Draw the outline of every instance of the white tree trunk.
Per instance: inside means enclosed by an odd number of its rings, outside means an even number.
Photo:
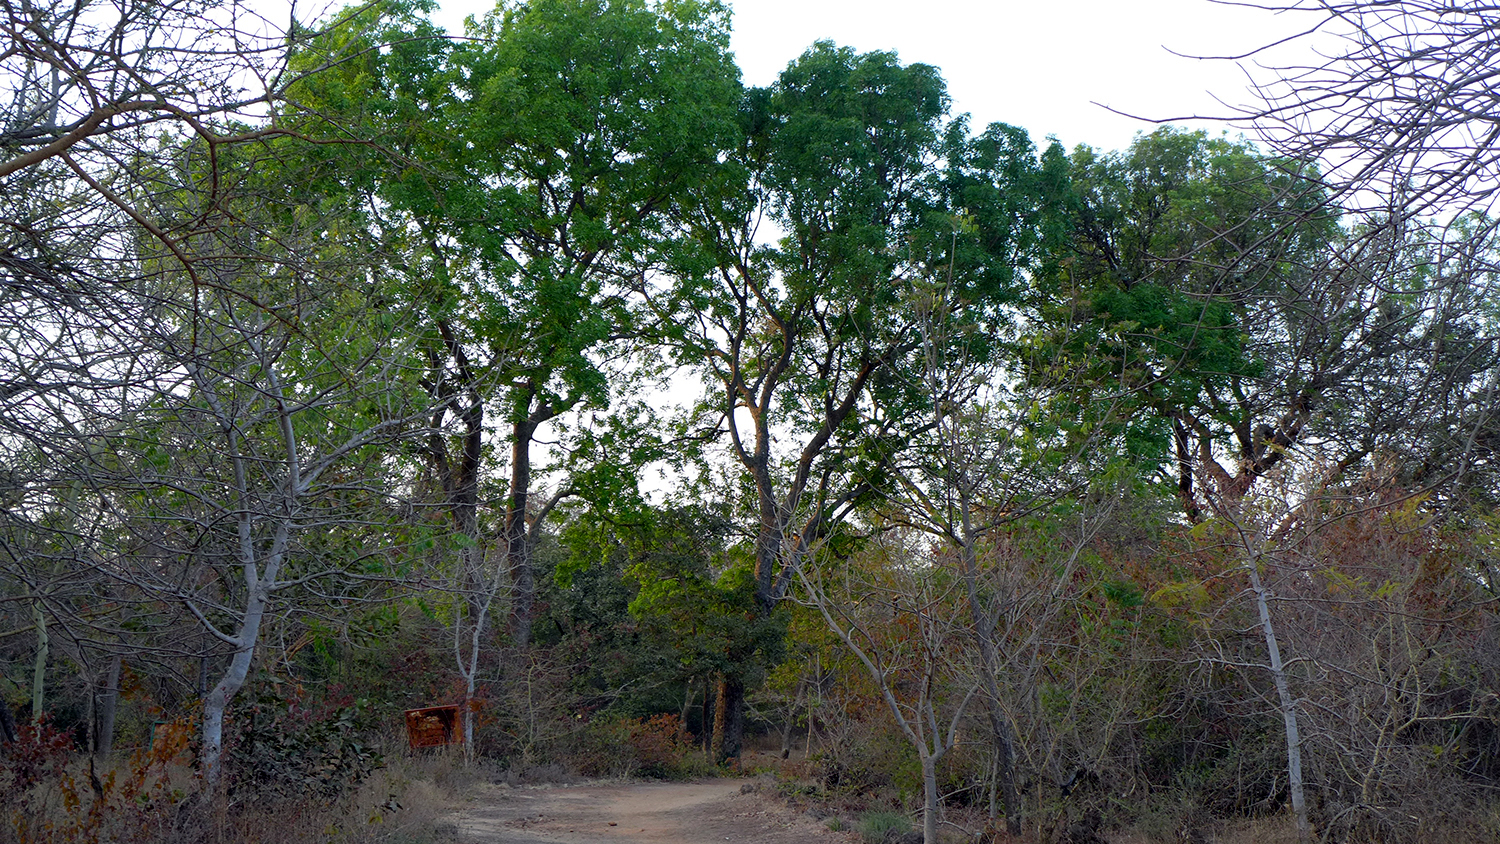
[[[466,683],[462,717],[462,742],[466,766],[474,761],[474,701],[483,635],[505,572],[501,565],[486,585],[482,600],[474,602],[473,597],[465,594],[455,615],[454,625],[455,641],[455,656],[460,674]],[[472,547],[460,551],[461,582],[483,583],[483,566],[485,555],[482,548]],[[469,634],[467,656],[464,652],[463,610],[471,606],[475,615]]]
[[[937,844],[938,840],[937,832],[939,805],[939,801],[936,770],[937,756],[923,752],[921,756],[921,762],[924,790],[923,835],[924,844]]]
[[[247,592],[245,607],[237,634],[231,639],[220,636],[235,645],[235,652],[223,676],[204,700],[200,770],[206,787],[211,790],[217,786],[222,776],[223,735],[224,717],[229,703],[243,686],[252,666],[261,626],[269,598],[282,564],[291,533],[291,525],[285,521],[276,525],[270,547],[264,555],[265,565],[262,571],[257,564],[260,557],[253,539],[250,514],[241,514],[239,527],[240,553]],[[207,623],[201,614],[200,622]]]
[[[34,600],[32,604],[33,621],[37,636],[37,646],[34,665],[32,688],[32,709],[31,718],[34,724],[39,722],[43,716],[45,673],[49,655],[49,639],[45,614],[40,600]]]
[[[1300,843],[1307,844],[1310,840],[1310,829],[1304,797],[1299,734],[1295,702],[1291,694],[1270,612],[1267,592],[1262,583],[1256,562],[1252,561],[1247,567],[1267,648],[1270,671],[1278,696],[1279,706],[1284,724],[1288,761],[1289,793]]]
[[[222,775],[223,731],[225,713],[229,703],[245,683],[254,657],[260,625],[264,614],[264,583],[255,583],[238,636],[238,646],[224,675],[206,697],[204,703],[200,768],[206,786],[211,789],[217,786]]]

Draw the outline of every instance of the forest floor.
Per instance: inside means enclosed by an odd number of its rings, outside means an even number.
[[[832,832],[818,819],[794,809],[763,788],[766,782],[746,779],[711,779],[686,782],[621,782],[511,787],[501,784],[482,784],[473,791],[469,804],[454,818],[460,844],[705,844],[724,842],[764,842],[768,844],[851,844],[859,839],[851,832]]]

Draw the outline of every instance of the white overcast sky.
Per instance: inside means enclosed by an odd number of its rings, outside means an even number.
[[[1244,53],[1293,33],[1304,21],[1274,16],[1264,11],[1200,0],[987,0],[733,0],[733,49],[747,85],[765,85],[816,40],[825,39],[863,51],[895,50],[903,63],[919,62],[938,66],[947,82],[955,113],[970,112],[976,129],[996,120],[1025,127],[1040,146],[1052,134],[1070,148],[1082,142],[1101,149],[1120,149],[1151,125],[1111,113],[1096,102],[1130,113],[1159,118],[1225,113],[1211,93],[1235,104],[1248,101],[1246,76],[1233,62],[1196,60],[1171,54],[1224,55]],[[494,7],[485,0],[441,0],[435,20],[460,33],[463,19]],[[1222,124],[1198,124],[1221,132]]]

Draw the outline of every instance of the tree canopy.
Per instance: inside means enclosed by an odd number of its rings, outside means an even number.
[[[1500,358],[1488,176],[1495,116],[1483,88],[1494,10],[1354,0],[1313,4],[1354,28],[1349,51],[1266,90],[1262,141],[1162,126],[1117,151],[1036,143],[1024,128],[956,115],[939,68],[817,41],[766,87],[746,87],[730,50],[730,9],[711,0],[506,0],[450,38],[422,2],[370,2],[264,31],[238,0],[40,6],[2,0],[0,157],[0,789],[12,799],[3,817],[23,840],[127,840],[186,812],[352,792],[407,711],[447,705],[435,734],[524,777],[553,763],[586,774],[685,775],[748,759],[757,737],[779,732],[787,773],[829,793],[920,813],[929,841],[943,820],[1047,840],[1098,841],[1101,828],[1191,836],[1290,808],[1289,835],[1398,841],[1495,826],[1496,588]],[[180,750],[193,752],[203,803],[177,810],[160,774]],[[72,745],[92,753],[88,779],[66,761]],[[124,762],[115,746],[162,748]],[[1329,113],[1326,131],[1286,129]]]

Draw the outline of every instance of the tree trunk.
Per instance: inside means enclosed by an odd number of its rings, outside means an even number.
[[[14,720],[14,716],[8,703],[0,698],[0,735],[6,743],[13,743],[17,741],[17,728]]]
[[[814,680],[807,699],[807,733],[805,743],[805,757],[811,757],[814,740],[816,712],[821,703],[822,691],[824,679],[821,663],[821,654],[814,654]]]
[[[482,580],[474,580],[483,586],[481,594],[470,594],[463,602],[463,606],[473,613],[466,651],[464,645],[464,610],[456,611],[454,621],[454,656],[465,685],[462,707],[463,753],[466,766],[473,763],[474,747],[473,743],[474,727],[475,697],[482,644],[487,623],[495,596],[499,589],[500,572],[496,571],[493,581],[485,585]],[[481,570],[484,554],[482,547],[473,546],[461,550],[460,559],[468,577]]]
[[[33,623],[37,634],[37,645],[34,664],[31,701],[32,705],[31,720],[35,723],[40,721],[43,716],[45,674],[49,649],[49,639],[45,614],[40,600],[34,600],[32,604]]]
[[[1275,687],[1284,724],[1288,761],[1289,792],[1300,844],[1308,844],[1311,836],[1303,789],[1303,775],[1300,752],[1300,736],[1297,722],[1295,701],[1291,694],[1269,608],[1268,596],[1260,577],[1256,562],[1252,560],[1248,569],[1267,649],[1270,669]]]
[[[786,716],[782,731],[781,756],[783,760],[788,759],[792,748],[792,739],[794,731],[796,714],[800,707],[808,682],[807,677],[804,675],[799,678],[796,696],[791,706],[787,708]]]
[[[95,754],[98,759],[106,760],[112,751],[112,747],[119,694],[119,683],[122,667],[122,657],[116,654],[111,659],[105,675],[102,692],[99,697]]]
[[[510,621],[511,642],[518,654],[524,654],[530,643],[535,588],[528,528],[527,513],[531,475],[530,448],[537,424],[529,420],[512,425],[512,477],[508,508],[506,516],[507,562],[512,584],[512,595]]]
[[[978,584],[977,536],[969,517],[969,502],[965,499],[963,511],[963,541],[962,556],[969,613],[973,631],[980,647],[982,680],[986,698],[988,717],[996,760],[997,783],[1004,809],[1007,832],[1013,836],[1020,834],[1022,821],[1015,781],[1013,730],[1001,705],[998,679],[999,655],[994,633],[996,625],[994,615],[983,605]],[[990,813],[993,818],[993,802]]]
[[[722,675],[719,681],[714,724],[714,757],[716,763],[723,764],[740,756],[742,748],[744,694],[743,681]]]
[[[937,826],[938,822],[938,791],[936,771],[937,757],[923,751],[921,755],[921,763],[924,791],[923,832],[923,844],[938,844]]]
[[[250,644],[241,646],[235,653],[225,674],[205,698],[204,704],[200,768],[206,787],[211,790],[217,786],[222,774],[223,731],[225,713],[229,702],[243,686],[253,660],[254,650],[254,636],[249,638]],[[258,613],[254,624],[258,628],[259,619]]]
[[[461,727],[462,734],[460,738],[463,748],[465,766],[472,765],[474,761],[474,745],[472,738],[474,731],[474,701],[475,681],[472,673],[466,680],[466,684]]]
[[[266,563],[263,572],[257,572],[254,563],[257,556],[251,536],[250,517],[242,514],[240,523],[241,556],[245,563],[247,593],[244,614],[235,640],[236,649],[224,674],[204,700],[200,769],[206,788],[211,791],[218,786],[222,773],[223,731],[224,717],[229,702],[243,686],[252,665],[261,625],[270,595],[270,585],[275,583],[290,535],[290,525],[284,522],[276,527],[271,549],[265,556]]]
[[[440,430],[443,418],[450,408],[445,404],[432,421],[426,454],[442,486],[444,507],[455,530],[478,545],[478,484],[483,455],[485,406],[475,387],[464,356],[447,323],[439,318],[437,324],[450,354],[458,365],[465,383],[458,391],[467,401],[460,407],[456,399],[451,409],[463,427],[456,454]],[[480,571],[467,570],[461,573],[461,584],[471,614],[477,614],[485,582]],[[442,364],[434,353],[432,364],[434,370],[442,370]]]
[[[706,761],[712,761],[714,757],[714,752],[717,747],[716,740],[718,733],[717,726],[716,709],[711,709],[711,703],[714,699],[713,689],[711,685],[711,676],[705,675],[703,681],[701,712],[702,747]]]
[[[996,758],[996,771],[997,783],[1005,815],[1008,835],[1017,836],[1021,833],[1022,820],[1015,780],[1015,768],[1012,732],[1009,721],[997,701],[990,699],[989,704],[989,717]],[[995,813],[991,804],[991,817]]]

